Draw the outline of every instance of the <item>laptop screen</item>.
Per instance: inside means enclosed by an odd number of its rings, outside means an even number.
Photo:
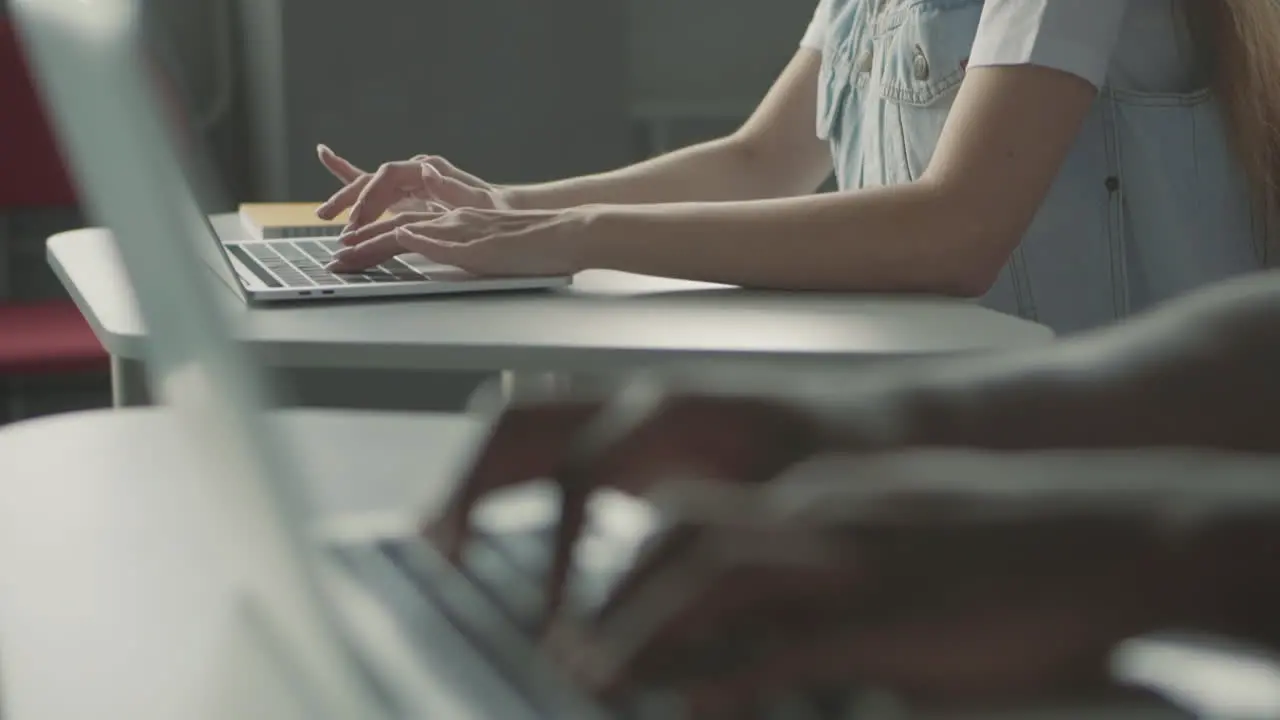
[[[147,331],[147,365],[152,388],[183,435],[190,471],[162,479],[166,499],[189,514],[183,552],[189,552],[203,574],[233,590],[253,616],[266,619],[272,633],[243,633],[207,647],[208,671],[236,670],[231,661],[249,657],[230,641],[262,638],[273,651],[287,652],[289,679],[307,683],[303,696],[319,706],[307,717],[377,717],[380,704],[353,661],[321,585],[323,560],[312,534],[310,500],[291,447],[291,436],[276,431],[277,418],[265,414],[267,377],[234,340],[233,319],[214,295],[214,288],[195,251],[217,244],[205,236],[186,171],[176,160],[180,154],[189,162],[199,146],[165,120],[149,70],[152,66],[138,34],[138,6],[134,0],[11,0],[9,7],[19,19],[63,145],[90,212],[113,233]],[[264,686],[227,672],[209,679],[237,679],[242,695],[222,694],[243,709],[264,698]],[[214,715],[243,716],[230,706],[211,706]],[[230,614],[219,617],[231,631],[240,618]],[[165,136],[173,133],[182,152]]]
[[[207,133],[212,131],[205,123],[218,118],[203,118],[198,111],[201,105],[190,63],[176,50],[173,32],[163,21],[157,5],[149,3],[143,13],[140,24],[145,53],[143,64],[155,89],[155,95],[166,115],[165,120],[172,133],[172,146],[181,154],[180,160],[192,192],[201,208],[208,214],[226,211],[233,207],[224,172],[215,158]]]
[[[211,214],[227,211],[233,207],[222,172],[209,147],[207,120],[199,117],[193,110],[197,105],[195,87],[183,56],[176,49],[172,31],[162,21],[159,6],[144,7],[138,21],[140,42],[138,65],[149,84],[157,106],[162,114],[162,126],[168,130],[169,142],[162,147],[171,148],[181,168],[187,190],[204,217],[205,236],[197,249],[208,266],[214,270],[225,284],[244,298],[244,289],[230,263],[214,228],[207,218]]]

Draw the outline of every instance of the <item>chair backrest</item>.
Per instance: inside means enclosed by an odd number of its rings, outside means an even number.
[[[65,168],[61,154],[50,127],[43,103],[34,85],[12,24],[7,18],[0,17],[0,106],[3,110],[0,114],[0,213],[9,208],[77,205],[77,194]]]

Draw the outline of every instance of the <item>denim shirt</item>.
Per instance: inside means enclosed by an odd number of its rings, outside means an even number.
[[[1208,89],[1185,93],[1144,93],[1103,87],[1049,193],[1025,235],[982,304],[1040,322],[1064,333],[1106,324],[1204,284],[1261,267],[1265,260],[1263,227],[1251,204],[1249,182],[1231,150],[1224,114]],[[817,115],[817,135],[830,141],[836,174],[841,190],[906,183],[919,178],[928,165],[966,69],[982,11],[983,0],[837,0],[832,2],[820,73]]]

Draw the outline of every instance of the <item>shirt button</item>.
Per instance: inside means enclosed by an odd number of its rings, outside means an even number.
[[[918,44],[915,49],[913,64],[914,78],[920,81],[924,81],[928,79],[930,75],[930,68],[928,60],[922,48]]]
[[[855,68],[858,73],[868,73],[872,71],[874,59],[871,51],[867,50],[860,53],[855,60]]]

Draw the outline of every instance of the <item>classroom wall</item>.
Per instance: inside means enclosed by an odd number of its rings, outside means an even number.
[[[694,104],[705,102],[754,105],[795,51],[817,0],[633,0],[628,3],[629,59],[634,98],[640,102],[678,102]]]
[[[330,188],[330,181],[313,163],[310,147],[321,138],[367,163],[420,152],[439,152],[500,181],[526,181],[602,169],[646,155],[655,149],[649,121],[655,113],[666,118],[662,150],[732,130],[766,89],[793,52],[817,0],[541,0],[536,4],[510,0],[461,1],[345,0],[152,0],[155,11],[169,23],[184,51],[194,86],[208,98],[217,93],[215,33],[221,3],[233,8],[239,29],[236,104],[216,131],[219,154],[232,177],[233,195],[311,197]]]
[[[598,170],[625,161],[630,140],[626,123],[626,57],[616,40],[626,31],[623,5],[597,0],[573,0],[406,3],[401,0],[365,0],[357,5],[341,0],[244,0],[248,88],[258,102],[250,104],[248,121],[260,162],[258,192],[268,199],[308,199],[331,190],[332,182],[315,165],[314,146],[323,141],[365,165],[422,152],[439,152],[482,175],[502,181],[520,182]],[[283,109],[267,106],[280,97]],[[265,53],[274,44],[280,52]]]

